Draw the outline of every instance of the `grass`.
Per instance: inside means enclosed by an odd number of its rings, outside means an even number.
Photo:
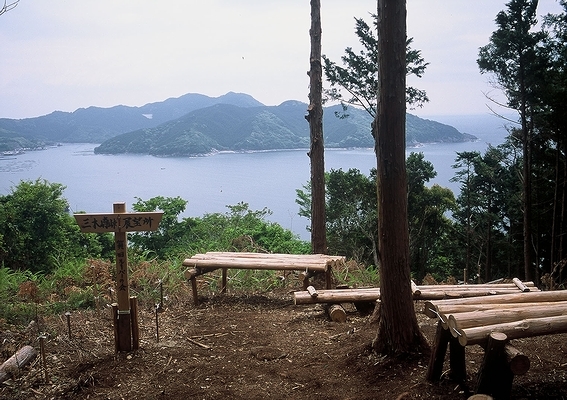
[[[116,301],[115,290],[115,264],[108,261],[100,260],[88,260],[84,261],[74,261],[61,266],[48,275],[34,274],[27,271],[14,271],[4,267],[0,268],[0,322],[18,325],[25,325],[42,315],[51,314],[59,314],[78,309],[98,309]],[[132,257],[129,267],[129,288],[131,296],[136,296],[140,307],[152,308],[161,303],[169,304],[191,301],[191,290],[183,275],[185,269],[180,260],[144,260],[140,258]],[[302,283],[297,273],[284,271],[235,269],[228,271],[227,280],[228,289],[234,293],[243,292],[268,292],[285,288],[290,291],[301,290]],[[349,261],[342,269],[333,271],[335,284],[348,284],[352,287],[378,286],[379,282],[377,271]],[[221,291],[221,270],[198,277],[201,287],[200,292],[214,294]]]

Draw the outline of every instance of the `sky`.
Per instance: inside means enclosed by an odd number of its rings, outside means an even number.
[[[216,98],[230,91],[246,93],[266,105],[277,105],[287,100],[308,101],[310,37],[310,2],[305,0],[103,0],[20,0],[16,7],[0,16],[0,118],[28,118],[47,114],[57,110],[70,112],[88,106],[109,107],[117,105],[138,106],[196,92]],[[414,38],[413,48],[421,50],[424,60],[430,63],[423,78],[407,82],[426,91],[431,101],[422,108],[409,111],[419,116],[484,114],[489,112],[487,96],[497,98],[499,93],[491,87],[489,76],[480,74],[476,62],[479,48],[487,44],[495,27],[495,15],[505,8],[506,0],[407,0],[407,35]],[[354,31],[355,17],[361,17],[370,23],[370,13],[376,12],[376,0],[321,0],[322,53],[338,62],[346,47],[360,48]],[[562,12],[557,0],[540,0],[538,15]]]

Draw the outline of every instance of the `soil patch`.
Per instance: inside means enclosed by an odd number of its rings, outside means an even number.
[[[141,338],[140,350],[127,354],[114,355],[113,328],[109,310],[74,312],[71,317],[72,338],[69,338],[65,316],[52,316],[29,328],[0,325],[0,348],[3,361],[24,345],[31,344],[39,350],[38,330],[49,333],[45,342],[46,364],[45,370],[39,359],[23,370],[19,376],[0,385],[0,399],[291,399],[466,399],[470,393],[444,376],[438,384],[425,381],[428,360],[427,356],[410,360],[382,358],[372,352],[370,346],[378,328],[368,315],[362,315],[350,304],[345,305],[348,313],[347,323],[331,323],[322,305],[294,306],[290,292],[264,294],[230,294],[211,297],[195,308],[190,301],[167,307],[158,316],[159,330],[156,330],[156,317],[153,308],[139,307],[139,322]],[[531,359],[531,367],[527,375],[514,378],[513,399],[567,399],[567,334],[512,341],[514,345]],[[483,353],[479,346],[468,346],[466,358],[469,387],[473,387]],[[419,324],[429,342],[433,342],[437,322],[421,314],[422,304],[418,302],[416,306]]]

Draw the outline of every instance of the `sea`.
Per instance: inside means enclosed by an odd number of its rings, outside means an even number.
[[[95,143],[61,144],[46,149],[0,156],[0,195],[7,195],[20,181],[41,179],[66,186],[64,193],[72,212],[112,212],[114,202],[125,202],[128,212],[137,199],[148,200],[155,196],[180,197],[187,201],[187,207],[181,217],[198,217],[211,213],[224,213],[229,211],[227,206],[247,202],[251,210],[269,209],[272,213],[266,218],[291,230],[303,240],[309,240],[308,220],[298,215],[299,209],[296,192],[309,182],[310,164],[306,149],[253,152],[225,152],[196,157],[158,157],[146,155],[94,155]],[[434,165],[437,175],[430,183],[450,188],[457,196],[460,185],[450,181],[456,171],[452,168],[457,152],[468,151],[484,152],[489,144],[495,146],[504,142],[507,132],[503,120],[488,114],[479,116],[433,116],[425,118],[455,126],[461,132],[473,134],[479,139],[473,142],[425,144],[421,146],[407,149],[407,153],[420,152]],[[373,149],[325,149],[325,170],[355,168],[367,175],[376,165],[376,156]]]

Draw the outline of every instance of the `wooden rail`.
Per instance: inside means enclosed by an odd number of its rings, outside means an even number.
[[[221,292],[225,292],[227,281],[227,269],[290,270],[303,271],[303,286],[305,290],[309,285],[309,279],[316,274],[324,273],[326,278],[326,287],[330,289],[331,283],[332,269],[344,264],[346,258],[342,256],[332,256],[320,254],[302,255],[262,253],[240,252],[209,252],[202,254],[197,254],[183,261],[183,266],[188,268],[185,272],[185,278],[191,282],[193,294],[194,304],[198,304],[196,277],[218,269],[222,269],[222,279]]]

